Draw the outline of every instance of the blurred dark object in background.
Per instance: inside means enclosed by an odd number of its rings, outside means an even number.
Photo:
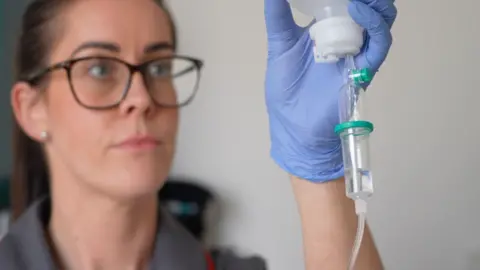
[[[8,210],[10,207],[10,195],[9,197],[10,191],[10,177],[3,176],[5,177],[0,177],[0,211],[4,210]]]
[[[212,218],[208,213],[219,203],[217,198],[213,194],[213,192],[202,186],[192,179],[180,178],[169,178],[159,193],[159,198],[162,206],[188,230],[194,236],[208,247],[216,269],[250,269],[263,270],[267,269],[267,262],[260,256],[240,257],[232,249],[219,246],[208,246],[205,239],[207,235],[213,228],[206,228],[207,225],[212,226],[211,222],[220,222],[216,219],[207,221],[207,218]]]
[[[213,202],[214,198],[211,191],[208,190],[200,185],[184,179],[176,179],[170,178],[159,192],[159,198],[162,205],[184,226],[200,241],[204,241],[205,225],[205,216],[209,203]]]
[[[0,240],[1,240],[8,230],[10,218],[10,183],[10,177],[4,176],[5,177],[0,177]]]

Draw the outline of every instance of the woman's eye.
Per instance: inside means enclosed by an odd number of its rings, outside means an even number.
[[[89,74],[94,77],[101,78],[107,77],[109,75],[109,71],[110,71],[107,65],[97,64],[98,65],[94,65],[89,68]]]
[[[153,77],[165,77],[169,75],[170,71],[170,69],[168,65],[164,63],[152,63],[148,68],[149,75]]]

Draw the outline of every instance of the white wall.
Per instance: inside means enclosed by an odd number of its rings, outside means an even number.
[[[370,223],[388,270],[443,269],[480,269],[480,215],[477,210],[479,203],[480,182],[477,177],[480,124],[477,120],[480,78],[477,64],[480,60],[480,18],[478,14],[480,3],[475,0],[434,0],[412,1],[397,1],[399,17],[394,28],[395,42],[390,56],[369,91],[371,117],[377,128],[372,139],[372,153],[375,172],[376,193],[370,207]],[[215,189],[226,203],[224,216],[219,232],[221,243],[236,245],[250,252],[260,253],[268,259],[271,269],[280,270],[303,269],[300,224],[286,175],[272,163],[268,155],[269,148],[267,118],[264,105],[263,86],[266,52],[265,32],[263,22],[263,0],[230,1],[221,0],[203,1],[176,1],[170,1],[179,24],[181,52],[201,57],[207,61],[200,94],[192,106],[184,110],[179,147],[174,173],[197,176]]]

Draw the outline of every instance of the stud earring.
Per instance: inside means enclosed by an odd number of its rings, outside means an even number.
[[[46,140],[48,137],[48,132],[46,131],[42,131],[40,134],[40,136],[42,140]]]

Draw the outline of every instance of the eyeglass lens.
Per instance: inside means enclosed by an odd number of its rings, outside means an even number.
[[[128,87],[130,87],[131,75],[129,67],[120,61],[113,59],[95,58],[78,61],[72,66],[70,75],[73,90],[80,102],[87,106],[96,107],[102,107],[116,104],[121,101]],[[142,69],[144,83],[152,99],[157,103],[161,105],[170,106],[180,105],[188,101],[192,98],[197,86],[199,74],[194,62],[188,59],[178,58],[166,58],[151,62]]]

